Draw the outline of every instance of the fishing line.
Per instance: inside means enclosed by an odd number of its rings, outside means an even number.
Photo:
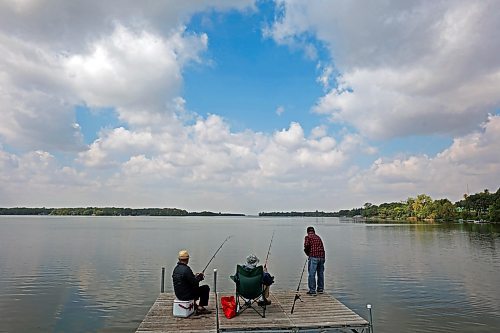
[[[273,230],[272,236],[269,246],[265,262],[264,267],[268,268],[267,267],[267,264],[271,248],[271,247],[273,240],[275,232],[275,230]]]
[[[211,258],[205,267],[202,271],[201,273],[204,274],[205,271],[208,267],[217,254],[221,249],[223,246],[232,236],[228,236],[222,243]]]

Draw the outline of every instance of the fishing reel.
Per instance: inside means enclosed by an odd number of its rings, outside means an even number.
[[[292,308],[290,313],[293,314],[295,306],[296,301],[299,300],[301,302],[303,302],[301,298],[301,295],[297,292],[295,295],[295,297],[293,303]]]

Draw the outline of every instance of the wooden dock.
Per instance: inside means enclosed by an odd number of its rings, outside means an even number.
[[[302,303],[297,300],[293,314],[290,313],[295,295],[295,291],[286,291],[272,290],[270,296],[272,304],[267,306],[266,317],[262,318],[251,309],[247,309],[241,314],[229,320],[225,317],[220,306],[220,296],[234,295],[234,292],[218,292],[219,304],[219,332],[246,332],[250,331],[267,332],[341,332],[345,331],[356,332],[369,332],[370,326],[368,322],[336,299],[327,293],[314,296],[307,295],[305,290],[301,292]],[[208,309],[212,310],[211,314],[197,316],[193,315],[188,318],[177,318],[172,316],[172,305],[175,297],[173,293],[161,293],[138,328],[136,333],[156,333],[179,332],[191,333],[210,332],[217,332],[216,310],[214,300],[214,293],[211,293]]]

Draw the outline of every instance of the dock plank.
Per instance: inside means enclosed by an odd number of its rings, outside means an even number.
[[[300,292],[302,301],[296,301],[294,313],[290,314],[296,291],[273,290],[270,295],[271,305],[267,306],[265,319],[261,317],[250,308],[234,318],[226,319],[219,305],[219,332],[268,331],[283,331],[318,330],[348,328],[368,328],[368,322],[332,296],[327,293],[314,296],[308,296],[305,291]],[[171,293],[161,293],[138,328],[136,333],[159,333],[182,332],[188,333],[211,332],[217,332],[214,297],[214,293],[210,293],[209,308],[213,312],[207,315],[193,316],[186,318],[177,318],[172,316],[172,307],[175,296]],[[218,292],[219,303],[220,297],[234,294],[234,292]]]

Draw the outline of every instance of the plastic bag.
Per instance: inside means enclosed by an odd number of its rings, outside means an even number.
[[[235,297],[233,296],[222,296],[221,299],[221,305],[226,318],[230,319],[236,316],[236,304]]]

